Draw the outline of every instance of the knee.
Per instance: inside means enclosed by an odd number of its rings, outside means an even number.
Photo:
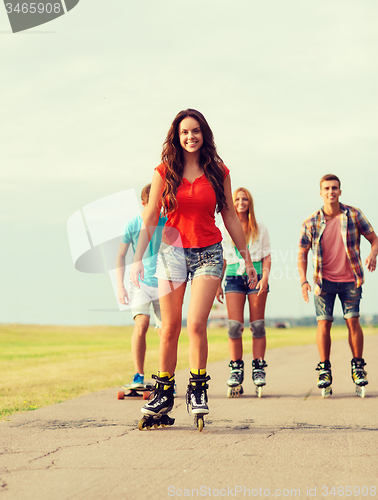
[[[350,333],[352,333],[352,334],[357,332],[359,333],[361,329],[359,319],[360,318],[355,316],[355,317],[348,318],[345,320],[346,322],[347,327]]]
[[[163,343],[167,343],[169,344],[173,343],[177,341],[180,333],[180,328],[178,328],[173,325],[167,325],[161,329],[160,337],[160,341]]]
[[[243,325],[241,322],[234,320],[229,320],[228,323],[229,327],[228,332],[228,337],[232,339],[242,338],[243,327]]]
[[[195,318],[191,318],[190,320],[187,320],[187,328],[189,335],[199,336],[206,335],[207,331],[207,318],[204,320],[199,319]]]
[[[150,318],[148,316],[144,315],[138,315],[134,317],[135,325],[135,330],[138,336],[141,336],[146,335],[147,331],[149,327],[149,322]]]
[[[258,320],[251,322],[250,323],[250,327],[252,334],[253,338],[264,338],[266,335],[265,324],[265,320],[260,319],[262,320]]]
[[[318,333],[324,336],[326,336],[330,335],[332,325],[333,321],[327,320],[320,320],[322,321],[318,321],[318,324],[317,329]]]

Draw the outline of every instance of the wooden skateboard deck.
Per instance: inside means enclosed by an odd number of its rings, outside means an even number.
[[[146,384],[141,388],[137,388],[133,387],[132,388],[133,384],[128,384],[123,386],[128,392],[123,391],[118,391],[117,395],[118,399],[133,398],[138,398],[149,399],[151,393],[154,387],[150,384]]]

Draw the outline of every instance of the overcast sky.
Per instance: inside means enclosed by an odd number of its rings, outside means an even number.
[[[298,281],[295,277],[297,245],[302,221],[322,205],[318,181],[324,173],[335,173],[342,179],[342,202],[361,208],[374,227],[378,228],[377,198],[378,34],[378,4],[370,0],[319,0],[308,2],[301,0],[215,0],[169,1],[81,0],[75,8],[53,22],[13,35],[4,8],[0,7],[0,114],[1,152],[0,191],[2,245],[0,322],[79,324],[122,324],[131,320],[130,312],[119,312],[108,275],[81,273],[74,268],[67,236],[67,220],[84,206],[124,190],[134,189],[138,199],[142,187],[152,179],[154,167],[160,162],[161,147],[175,114],[191,106],[203,112],[213,130],[220,155],[231,171],[232,187],[245,186],[253,193],[257,218],[267,225],[271,238],[273,262],[266,316],[314,316],[314,306],[303,302]],[[364,288],[362,314],[377,314],[376,297],[378,274],[368,274]],[[364,260],[370,249],[365,241],[361,248]],[[335,315],[341,315],[339,304]]]

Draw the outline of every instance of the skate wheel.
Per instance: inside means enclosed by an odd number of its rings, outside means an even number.
[[[150,392],[148,391],[144,391],[143,394],[143,400],[148,400],[150,396]]]
[[[366,393],[365,388],[365,386],[356,386],[356,392],[357,396],[360,396],[358,397],[364,398]]]
[[[241,385],[237,385],[239,386],[229,387],[227,391],[227,396],[228,398],[232,398],[239,397],[239,395],[243,394],[243,389]]]
[[[324,399],[330,397],[332,394],[332,389],[330,385],[329,387],[323,388],[321,390],[321,397]]]
[[[120,400],[125,398],[125,395],[124,391],[118,391],[117,396],[118,399]]]
[[[153,426],[155,429],[159,427],[159,424],[155,423]]]
[[[144,425],[148,417],[144,416],[138,423],[138,429],[141,431],[146,426]]]
[[[256,389],[256,394],[258,398],[261,398],[262,396],[262,386],[257,386]]]
[[[200,432],[202,432],[204,425],[204,423],[203,416],[198,416],[200,417],[196,417],[196,424],[199,431]]]
[[[174,424],[175,420],[176,419],[172,418],[165,414],[166,415],[163,415],[160,421],[161,428],[162,427],[172,426]]]

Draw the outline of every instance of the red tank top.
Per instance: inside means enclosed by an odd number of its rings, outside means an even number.
[[[216,227],[215,220],[216,196],[211,185],[204,174],[190,183],[185,177],[177,191],[176,197],[178,204],[177,209],[167,215],[167,220],[163,234],[162,241],[168,244],[172,244],[186,248],[199,248],[209,246],[222,241],[221,231]],[[166,167],[163,163],[155,168],[165,181]],[[224,165],[225,174],[224,179],[229,175],[229,169]],[[178,233],[170,228],[174,228],[178,231],[180,238],[177,238]],[[175,234],[174,238],[171,234]]]

